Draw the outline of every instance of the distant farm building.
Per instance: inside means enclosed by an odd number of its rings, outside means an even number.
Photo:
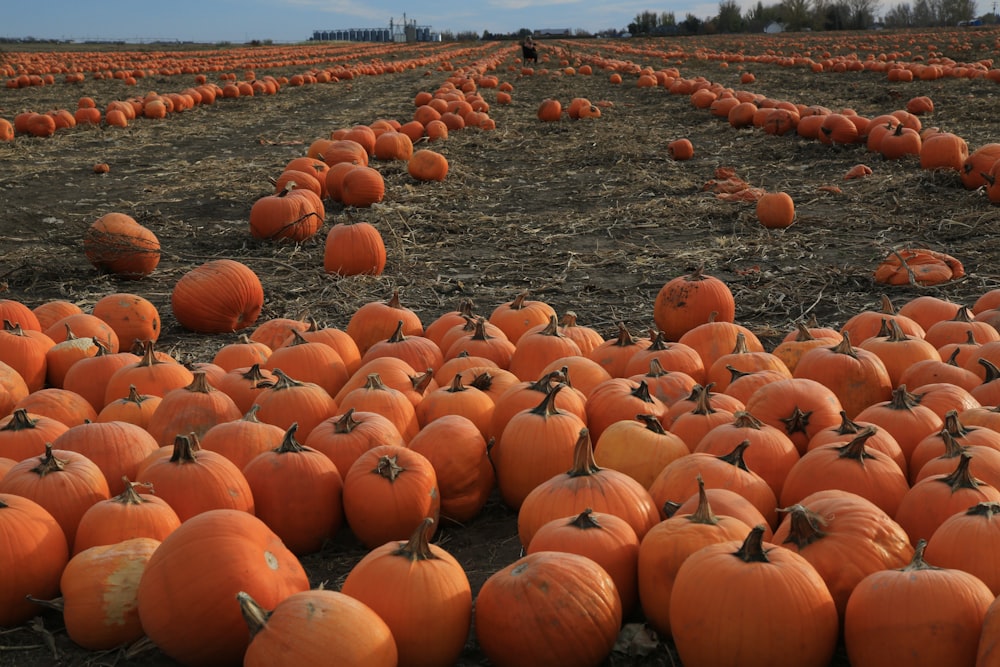
[[[418,25],[415,19],[407,20],[405,13],[401,22],[390,18],[388,27],[372,28],[355,28],[324,30],[315,30],[310,41],[341,41],[364,42],[428,42],[441,40],[440,34],[433,32],[431,26]]]
[[[778,22],[769,22],[764,28],[764,32],[770,34],[774,34],[784,32],[784,25]]]

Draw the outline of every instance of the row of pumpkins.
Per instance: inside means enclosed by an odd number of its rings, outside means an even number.
[[[19,624],[37,612],[36,602],[62,592],[67,631],[82,647],[107,648],[145,635],[182,664],[282,664],[272,651],[301,650],[282,657],[297,665],[337,651],[358,664],[454,664],[465,644],[473,611],[468,581],[460,565],[430,541],[439,522],[474,520],[496,485],[503,501],[518,512],[518,534],[529,555],[490,577],[476,598],[476,638],[494,664],[599,664],[610,653],[623,618],[640,610],[656,632],[672,638],[684,664],[754,664],[827,665],[842,630],[852,665],[877,665],[913,649],[920,664],[990,664],[996,634],[988,612],[1000,585],[994,559],[992,517],[1000,507],[1000,442],[994,380],[1000,337],[994,326],[1000,291],[985,293],[970,310],[931,296],[858,314],[837,331],[800,327],[770,352],[734,318],[733,297],[723,282],[699,272],[667,282],[654,302],[655,336],[635,338],[624,328],[610,340],[524,294],[480,317],[469,302],[425,325],[394,296],[359,308],[343,330],[283,318],[266,321],[192,370],[153,349],[159,326],[155,310],[137,294],[108,296],[87,315],[58,300],[30,310],[16,301],[3,301],[3,408],[0,519],[18,525],[23,538],[8,543],[3,625]],[[352,570],[341,592],[311,590],[297,555],[315,552],[345,520],[357,538],[373,551]],[[117,342],[148,334],[140,355],[115,351]],[[928,630],[943,622],[953,629],[946,639]]]

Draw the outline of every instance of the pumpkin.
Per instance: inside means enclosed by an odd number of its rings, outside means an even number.
[[[146,537],[138,537],[111,544],[92,547],[77,553],[68,563],[61,576],[60,587],[63,601],[62,614],[68,636],[78,645],[91,651],[109,650],[139,640],[144,634],[137,608],[137,590],[146,564],[160,544],[159,540]]]
[[[235,594],[238,606],[249,630],[250,642],[241,663],[245,667],[271,667],[282,664],[310,665],[327,664],[353,665],[357,667],[396,667],[398,654],[390,628],[370,607],[350,596],[323,588],[293,593],[276,601],[272,610],[266,610],[244,591]]]
[[[761,225],[769,229],[778,229],[790,227],[795,220],[795,209],[793,199],[785,192],[767,192],[757,199],[756,208],[757,218]]]
[[[621,602],[611,576],[599,565],[587,557],[565,552],[541,551],[525,556],[490,576],[477,594],[475,609],[475,633],[480,647],[492,664],[502,667],[583,667],[600,665],[608,657],[617,637],[622,618]]]
[[[677,572],[670,598],[670,626],[675,645],[685,667],[704,667],[733,664],[749,667],[757,666],[820,667],[830,664],[837,642],[839,630],[837,611],[830,592],[816,570],[800,554],[762,542],[763,527],[757,525],[742,542],[724,542],[707,546],[688,557]]]
[[[415,151],[408,161],[407,168],[409,175],[419,181],[443,181],[447,175],[450,166],[444,155],[427,149]]]
[[[401,303],[398,289],[395,289],[387,301],[370,301],[354,311],[347,324],[346,331],[355,341],[362,356],[375,342],[388,339],[397,328],[400,320],[404,323],[402,333],[408,336],[420,336],[423,332],[423,325],[418,315]]]
[[[412,527],[427,517],[438,520],[440,503],[436,474],[430,461],[420,453],[398,445],[381,445],[361,454],[344,476],[343,499],[345,515],[353,533],[361,542],[371,549],[393,540],[403,539],[411,532]]]
[[[331,460],[320,452],[301,445],[294,437],[298,426],[294,423],[285,433],[281,444],[276,448],[259,454],[242,469],[253,495],[255,514],[269,526],[295,555],[314,553],[337,532],[343,519],[342,500],[343,483],[341,475]]]
[[[20,325],[22,329],[28,330],[43,331],[47,329],[57,320],[67,315],[82,312],[78,307],[65,301],[53,302],[46,302],[49,306],[43,304],[33,309],[18,301],[10,299],[0,299],[0,319],[9,321]],[[45,325],[41,321],[40,314],[47,315],[47,311],[59,311],[58,317],[46,318]]]
[[[228,333],[249,327],[256,322],[264,303],[263,288],[257,275],[246,265],[234,260],[223,259],[209,261],[185,273],[176,283],[171,294],[171,303],[174,315],[185,328],[200,333]]]
[[[723,281],[705,274],[698,268],[691,274],[674,278],[664,284],[658,293],[653,306],[653,315],[658,329],[664,333],[668,340],[676,341],[683,335],[697,326],[710,321],[714,312],[714,320],[721,322],[733,322],[735,315],[735,301],[731,291]]]
[[[1000,502],[980,502],[964,511],[953,514],[938,526],[927,543],[925,553],[928,562],[938,567],[955,569],[970,573],[985,582],[995,595],[1000,588],[1000,573],[996,561],[997,527],[996,517],[1000,509]],[[993,636],[987,638],[992,642]]]
[[[321,203],[319,209],[306,193],[305,186],[299,186],[295,180],[289,180],[276,194],[263,196],[252,205],[249,216],[250,233],[255,239],[270,240],[287,240],[295,242],[302,242],[312,237],[323,224],[324,214]],[[320,191],[320,186],[316,182],[314,189]]]
[[[716,515],[713,510],[703,481],[700,476],[696,478],[698,489],[696,496],[697,508],[690,512],[679,511],[651,528],[640,544],[637,563],[638,593],[645,618],[654,629],[665,636],[670,636],[670,599],[676,575],[681,566],[690,555],[710,544],[741,539],[752,528],[740,518],[724,514]]]
[[[488,318],[489,322],[500,328],[510,341],[516,345],[522,335],[535,326],[547,324],[550,318],[558,316],[555,311],[549,304],[542,301],[529,299],[530,293],[522,290],[513,300],[496,306]]]
[[[149,455],[140,465],[136,476],[144,482],[152,484],[158,495],[168,502],[183,522],[197,515],[213,509],[230,509],[254,514],[254,503],[252,493],[245,477],[235,465],[223,456],[213,451],[199,449],[197,438],[177,434],[173,447],[165,447]]]
[[[362,275],[381,275],[386,265],[386,248],[381,235],[374,226],[366,222],[349,222],[333,224],[326,237],[323,263],[325,272],[341,276]]]
[[[34,415],[50,417],[70,427],[97,420],[97,414],[94,409],[86,399],[72,391],[56,388],[48,388],[36,391],[24,397],[15,403],[11,412],[18,409],[24,409]]]
[[[924,560],[925,540],[919,540],[911,563],[900,569],[888,569],[872,573],[859,582],[848,601],[844,623],[844,641],[852,667],[872,667],[904,662],[915,667],[929,667],[933,665],[974,665],[984,620],[994,597],[988,586],[975,576],[958,570],[935,567]],[[947,627],[948,631],[943,633],[938,629]]]
[[[377,160],[402,160],[409,161],[413,154],[413,142],[407,134],[396,131],[385,131],[377,136],[372,154]]]
[[[385,184],[382,175],[375,169],[365,166],[357,166],[344,174],[340,183],[340,199],[345,206],[351,206],[363,208],[382,201],[385,191]]]
[[[109,422],[89,422],[77,425],[62,433],[51,442],[55,449],[77,452],[85,456],[98,466],[103,473],[111,494],[116,495],[122,492],[125,488],[123,476],[134,478],[142,461],[149,455],[158,449],[157,441],[150,433],[141,427],[130,423],[113,421]]]
[[[501,497],[507,506],[518,509],[526,497],[534,488],[558,474],[563,473],[572,466],[575,448],[581,429],[585,428],[584,420],[578,414],[560,409],[556,405],[556,398],[567,386],[560,383],[552,386],[534,408],[522,410],[510,418],[490,454],[494,465]]]
[[[101,298],[93,307],[92,314],[107,323],[114,331],[121,345],[129,348],[134,341],[157,340],[161,331],[161,323],[157,308],[145,298],[136,294],[122,293],[114,293]]]
[[[969,155],[968,145],[962,137],[950,132],[940,132],[922,141],[919,154],[921,168],[930,170],[945,169],[950,169],[960,173]]]
[[[619,594],[622,604],[623,614],[627,616],[634,608],[638,600],[637,587],[637,568],[640,540],[626,520],[613,514],[596,512],[588,507],[578,515],[556,518],[542,525],[535,533],[527,547],[528,554],[544,551],[555,551],[573,553],[590,558],[600,565],[611,577]]]
[[[19,325],[4,319],[3,327],[0,331],[0,360],[19,374],[30,392],[41,389],[45,384],[47,372],[47,356],[50,350],[56,343],[47,335],[39,331],[22,329]]]
[[[110,497],[109,489],[103,474],[96,464],[85,456],[76,452],[53,449],[52,444],[45,444],[45,454],[24,459],[11,468],[0,481],[0,493],[12,493],[34,500],[48,511],[62,527],[68,545],[73,545],[79,522],[84,513],[94,504]]]
[[[594,460],[593,446],[587,429],[581,429],[574,451],[573,465],[567,472],[554,476],[537,486],[525,497],[518,514],[518,532],[522,545],[527,546],[538,529],[549,521],[572,514],[579,507],[587,507],[618,516],[628,522],[640,540],[659,520],[659,512],[646,488],[628,476],[615,470],[599,468]]]
[[[31,414],[25,407],[14,409],[12,413],[0,419],[0,456],[18,461],[41,455],[45,450],[45,445],[52,442],[71,427],[56,419],[42,415]]]
[[[882,284],[897,285],[917,284],[924,285],[936,285],[956,280],[965,276],[964,267],[960,261],[950,255],[926,249],[916,249],[904,248],[893,252],[877,266],[874,275],[875,281]]]
[[[848,417],[853,418],[870,405],[889,399],[892,393],[892,384],[885,365],[878,356],[867,350],[852,346],[850,333],[845,328],[842,340],[835,346],[813,348],[804,353],[797,364],[794,374],[795,378],[815,380],[828,388],[836,395]]]
[[[105,384],[102,406],[130,393],[132,385],[141,394],[149,394],[162,397],[171,390],[189,385],[194,379],[194,374],[184,366],[169,358],[164,359],[155,349],[152,342],[144,342],[142,346],[142,357],[138,358],[133,355],[129,356],[135,360],[114,370],[108,378]],[[68,384],[76,365],[67,375],[66,385]]]
[[[813,565],[827,584],[842,621],[851,592],[866,575],[885,569],[902,567],[912,559],[913,551],[908,536],[901,526],[882,510],[866,499],[853,493],[836,489],[812,493],[799,503],[782,509],[784,517],[774,533],[773,542],[798,553]]]
[[[147,429],[162,448],[172,444],[176,436],[194,434],[200,439],[209,429],[218,424],[240,419],[242,413],[231,397],[208,384],[206,373],[202,371],[193,372],[192,382],[186,386],[173,389],[165,393],[151,419]]]
[[[549,98],[541,102],[537,110],[537,116],[540,121],[549,122],[560,121],[563,109],[560,100]]]
[[[246,591],[263,604],[273,607],[293,593],[309,590],[309,580],[299,561],[264,523],[251,514],[236,510],[218,509],[205,512],[186,521],[166,538],[152,555],[140,580],[138,592],[138,611],[143,630],[153,643],[171,658],[185,665],[210,667],[241,664],[251,638],[235,600],[238,592]],[[193,568],[200,572],[200,576],[192,576]]]
[[[691,159],[694,155],[694,150],[692,142],[686,138],[681,138],[672,141],[667,145],[667,149],[669,157],[676,161],[683,161]]]
[[[74,542],[74,554],[96,546],[109,545],[137,538],[149,538],[161,542],[182,523],[176,513],[164,499],[150,493],[140,493],[135,487],[144,486],[152,490],[148,484],[134,482],[124,478],[124,490],[116,496],[95,503],[81,517]]]
[[[57,595],[61,574],[69,558],[67,539],[58,521],[45,509],[35,501],[15,493],[0,492],[0,531],[9,538],[0,541],[0,567],[10,575],[0,579],[0,627],[6,628],[20,625],[39,613],[40,609],[27,598],[47,599]]]
[[[160,244],[154,233],[138,223],[129,215],[122,213],[108,213],[94,221],[86,230],[83,241],[84,251],[91,264],[100,271],[111,273],[127,279],[137,279],[147,276],[154,271],[160,261]]]
[[[594,455],[597,465],[619,471],[633,478],[645,488],[649,488],[659,473],[666,465],[690,452],[686,444],[677,436],[664,430],[658,418],[650,414],[639,414],[632,420],[624,419],[613,423],[604,430],[597,442]]]
[[[468,579],[460,563],[441,547],[428,543],[433,519],[426,518],[417,525],[408,541],[391,541],[372,550],[353,567],[344,581],[341,591],[365,604],[377,613],[389,626],[399,654],[399,666],[428,667],[455,664],[466,643],[472,618],[472,594]],[[413,618],[423,619],[421,623],[413,624]]]

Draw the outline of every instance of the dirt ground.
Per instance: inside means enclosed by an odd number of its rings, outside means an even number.
[[[267,297],[261,318],[310,316],[341,329],[358,306],[400,290],[402,302],[428,323],[469,296],[484,315],[524,290],[610,337],[622,321],[637,335],[653,326],[652,303],[665,281],[699,267],[728,283],[736,296],[737,319],[771,345],[802,318],[835,327],[888,294],[897,305],[925,293],[970,305],[980,293],[1000,286],[998,226],[1000,211],[980,193],[962,190],[957,175],[922,171],[915,160],[885,161],[859,146],[830,147],[794,136],[774,137],[754,129],[737,130],[662,88],[638,89],[632,76],[613,86],[607,74],[555,76],[556,58],[610,52],[611,46],[576,41],[564,52],[556,42],[541,45],[550,73],[524,77],[509,58],[494,73],[514,86],[512,105],[492,105],[495,131],[463,130],[434,145],[451,163],[444,183],[416,183],[401,163],[374,163],[387,181],[384,203],[349,215],[376,224],[386,241],[389,258],[384,276],[336,279],[322,269],[324,232],[346,212],[329,202],[324,230],[302,245],[276,245],[249,237],[248,209],[291,158],[304,155],[308,144],[338,128],[385,118],[409,121],[416,92],[436,89],[449,74],[427,67],[331,84],[284,88],[275,96],[223,100],[157,121],[139,120],[126,129],[78,128],[44,139],[20,137],[0,149],[0,295],[33,306],[52,299],[68,299],[87,309],[105,294],[137,292],[158,306],[164,324],[159,347],[185,361],[206,361],[236,334],[211,337],[184,332],[170,313],[170,290],[185,270],[210,259],[225,257],[242,260],[259,274]],[[813,74],[806,69],[753,64],[756,82],[744,87],[771,97],[874,115],[899,109],[916,94],[932,97],[936,110],[923,123],[961,134],[972,148],[1000,140],[997,83],[951,79],[895,85],[876,73]],[[100,275],[88,264],[81,247],[82,232],[100,214],[126,211],[158,235],[164,251],[156,273],[135,283]],[[46,614],[39,625],[0,632],[0,665],[173,665],[155,649],[92,654],[73,647],[56,615]],[[474,589],[520,554],[515,515],[494,498],[479,517],[465,526],[444,526],[439,541],[464,565]],[[133,89],[116,80],[0,91],[0,117],[11,118],[22,110],[74,109],[77,97],[92,95],[100,104],[153,90],[175,92],[194,83],[191,76],[145,78]],[[876,263],[902,245],[922,246],[952,254],[965,264],[967,278],[939,288],[878,286],[871,279]],[[767,231],[757,224],[752,204],[721,201],[702,188],[718,167],[730,167],[753,186],[786,190],[796,202],[797,223],[785,231]],[[346,529],[325,550],[303,561],[314,583],[337,587],[364,551]],[[534,112],[544,97],[611,101],[598,120],[541,123]],[[737,88],[742,68],[707,59],[632,57],[639,65],[679,67],[683,76],[701,76]],[[642,658],[624,644],[608,665],[679,665],[664,645]],[[667,156],[666,143],[684,135],[695,144],[695,159],[676,163]],[[865,180],[843,181],[843,173],[859,162],[875,172]],[[471,637],[461,665],[486,663]],[[996,52],[950,54],[956,61],[996,56]],[[91,165],[107,161],[111,173],[95,176]],[[720,37],[714,48],[738,48]],[[492,103],[495,91],[480,91]]]

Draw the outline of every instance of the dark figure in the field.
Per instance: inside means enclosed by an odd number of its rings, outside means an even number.
[[[529,34],[524,40],[522,44],[522,59],[524,63],[531,61],[537,64],[538,60],[537,47],[531,36]]]

